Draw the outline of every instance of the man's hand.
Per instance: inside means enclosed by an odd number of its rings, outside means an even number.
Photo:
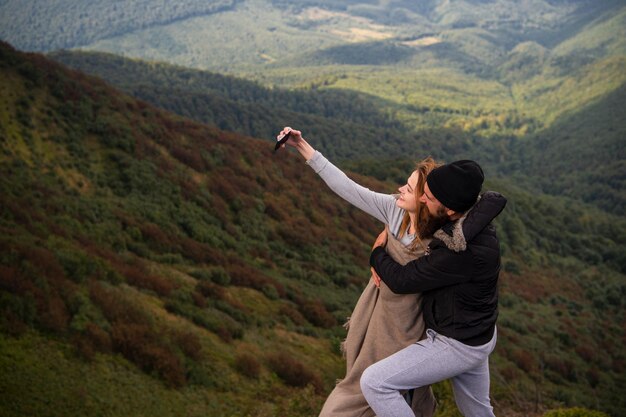
[[[387,242],[388,231],[388,227],[386,225],[385,228],[376,239],[372,248],[372,250],[380,246],[385,246]],[[379,288],[380,286],[381,279],[373,267],[371,269],[372,274],[372,278],[374,282],[375,286]]]
[[[374,283],[377,288],[380,288],[380,285],[381,279],[373,267],[371,267],[372,279]]]

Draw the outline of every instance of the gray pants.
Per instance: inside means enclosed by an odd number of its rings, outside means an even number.
[[[378,417],[416,417],[399,391],[403,391],[432,384],[447,379],[451,379],[456,403],[462,414],[468,417],[494,416],[489,396],[489,372],[488,357],[495,347],[497,336],[496,331],[490,342],[480,346],[469,346],[428,329],[426,338],[372,365],[365,370],[360,381],[362,391],[366,399]]]

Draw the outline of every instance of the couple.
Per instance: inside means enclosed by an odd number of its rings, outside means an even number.
[[[385,230],[376,240],[370,259],[373,277],[359,299],[350,319],[344,349],[347,362],[346,377],[338,383],[325,402],[320,416],[358,417],[365,416],[433,416],[436,403],[429,385],[450,378],[457,405],[464,416],[493,416],[489,395],[489,377],[488,358],[496,344],[497,282],[500,265],[499,244],[491,222],[504,208],[506,201],[499,193],[487,192],[479,196],[483,180],[483,172],[476,162],[464,160],[440,166],[429,158],[419,163],[396,196],[374,192],[355,183],[308,144],[299,131],[285,127],[278,139],[290,133],[284,145],[295,147],[305,160],[336,194],[386,224]]]

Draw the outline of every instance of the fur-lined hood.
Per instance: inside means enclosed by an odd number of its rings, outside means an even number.
[[[467,244],[486,227],[490,224],[493,219],[498,216],[505,206],[507,201],[505,197],[498,193],[492,191],[488,191],[479,196],[475,204],[459,219],[453,222],[448,223],[434,233],[433,237],[441,241],[451,250],[455,252],[460,252],[467,249]]]

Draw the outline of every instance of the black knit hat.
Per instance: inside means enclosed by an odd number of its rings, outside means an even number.
[[[427,183],[433,196],[446,207],[457,212],[465,212],[475,203],[481,190],[484,177],[482,169],[476,162],[469,160],[462,160],[441,166],[433,170],[427,177]]]

